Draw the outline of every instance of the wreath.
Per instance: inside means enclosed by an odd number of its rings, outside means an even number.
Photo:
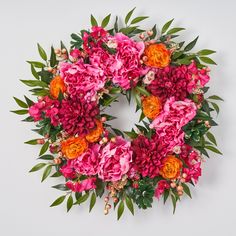
[[[195,185],[201,175],[202,163],[209,150],[221,154],[217,147],[216,139],[210,131],[211,127],[217,125],[212,116],[215,111],[218,115],[219,108],[215,100],[222,100],[218,95],[206,96],[208,89],[206,85],[210,79],[209,75],[210,69],[206,64],[217,64],[208,56],[216,52],[208,49],[201,50],[196,53],[191,51],[197,42],[198,37],[189,43],[175,41],[179,34],[184,28],[171,27],[173,19],[164,24],[160,32],[157,31],[156,25],[149,31],[140,29],[137,25],[148,17],[144,16],[133,17],[134,8],[126,15],[122,28],[118,24],[118,16],[112,29],[106,29],[110,21],[111,14],[107,15],[99,25],[95,17],[91,14],[91,29],[71,34],[71,46],[69,51],[62,41],[58,50],[51,46],[50,58],[38,43],[38,51],[43,62],[33,61],[28,61],[34,79],[20,81],[30,87],[31,94],[37,97],[35,102],[26,96],[24,101],[14,97],[15,101],[23,109],[12,111],[19,115],[29,115],[22,121],[27,122],[34,122],[36,127],[32,130],[41,136],[24,143],[32,145],[42,145],[37,159],[41,161],[29,171],[33,172],[43,169],[42,182],[48,177],[58,178],[64,182],[51,187],[65,192],[50,205],[57,206],[66,200],[67,212],[75,205],[79,205],[89,200],[89,212],[93,208],[98,197],[104,197],[104,214],[107,215],[112,206],[117,210],[117,218],[120,219],[126,207],[134,215],[134,204],[143,209],[152,207],[154,196],[158,199],[163,198],[165,203],[169,198],[173,204],[173,213],[177,203],[185,193],[191,198],[190,185]],[[109,121],[116,118],[110,114],[106,114],[106,108],[117,102],[120,94],[125,95],[129,104],[132,98],[136,103],[136,111],[141,112],[139,123],[130,131],[123,131],[112,127]]]

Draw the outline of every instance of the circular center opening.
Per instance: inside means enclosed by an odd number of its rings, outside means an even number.
[[[107,122],[108,124],[112,125],[113,128],[118,129],[122,131],[131,131],[133,127],[136,131],[135,124],[139,124],[139,119],[141,114],[141,110],[135,112],[136,110],[136,103],[133,97],[131,100],[130,105],[125,95],[120,94],[118,98],[118,102],[113,102],[110,107],[106,108],[104,112],[105,114],[109,114],[118,118]]]

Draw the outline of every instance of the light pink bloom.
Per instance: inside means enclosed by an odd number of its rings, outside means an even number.
[[[132,162],[132,158],[131,143],[119,136],[117,137],[116,138],[116,142],[109,142],[105,147],[101,149],[100,154],[101,162],[100,160],[99,166],[99,170],[98,174],[101,179],[105,181],[117,181],[121,179],[123,175],[124,175],[129,171],[131,160]]]

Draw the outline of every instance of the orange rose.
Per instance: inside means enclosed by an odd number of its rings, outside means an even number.
[[[156,118],[156,116],[160,113],[161,109],[161,103],[159,98],[155,96],[151,95],[152,96],[145,97],[142,102],[142,107],[144,115],[149,118],[152,119]]]
[[[86,140],[91,143],[96,142],[98,141],[101,136],[103,132],[103,126],[101,121],[100,120],[96,120],[96,128],[90,131],[91,132],[87,135],[86,136]]]
[[[183,164],[180,160],[173,155],[170,155],[165,158],[164,158],[162,163],[163,165],[161,169],[160,170],[160,174],[163,178],[168,179],[175,179],[179,177],[180,176],[180,172],[182,168]]]
[[[53,98],[58,98],[60,92],[61,90],[61,94],[62,93],[66,92],[66,86],[63,79],[59,76],[55,76],[50,83],[50,93]]]
[[[159,68],[163,68],[169,65],[170,61],[170,52],[166,47],[164,44],[160,43],[161,44],[151,44],[146,47],[144,53],[145,58],[144,62],[147,66]]]
[[[72,138],[68,138],[68,139],[61,142],[61,150],[64,156],[68,159],[73,159],[77,158],[82,154],[88,149],[88,144],[85,138],[79,137],[70,137]]]

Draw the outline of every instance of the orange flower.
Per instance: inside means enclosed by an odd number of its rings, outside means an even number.
[[[163,165],[161,169],[160,170],[160,174],[163,178],[168,179],[175,179],[179,177],[180,175],[180,171],[183,165],[183,163],[177,158],[174,155],[170,155],[163,159],[162,165]]]
[[[73,159],[77,158],[82,154],[88,149],[88,144],[85,138],[79,137],[70,137],[72,138],[68,138],[68,139],[61,142],[61,150],[64,156],[68,159]]]
[[[66,86],[63,79],[59,76],[55,76],[50,83],[50,93],[53,98],[58,98],[60,92],[61,90],[61,94],[62,93],[66,92]]]
[[[160,113],[161,107],[161,103],[159,98],[155,96],[151,95],[152,96],[145,97],[142,101],[142,107],[144,115],[149,118],[152,119],[156,118],[156,116]]]
[[[91,131],[87,136],[86,134],[86,140],[91,143],[96,142],[98,141],[101,136],[103,132],[103,126],[101,121],[100,120],[96,120],[96,128],[92,130]]]
[[[166,47],[164,44],[160,43],[161,44],[151,44],[146,47],[144,53],[144,57],[146,57],[146,61],[145,59],[144,62],[147,66],[159,68],[163,68],[169,65],[170,61],[170,52]]]

